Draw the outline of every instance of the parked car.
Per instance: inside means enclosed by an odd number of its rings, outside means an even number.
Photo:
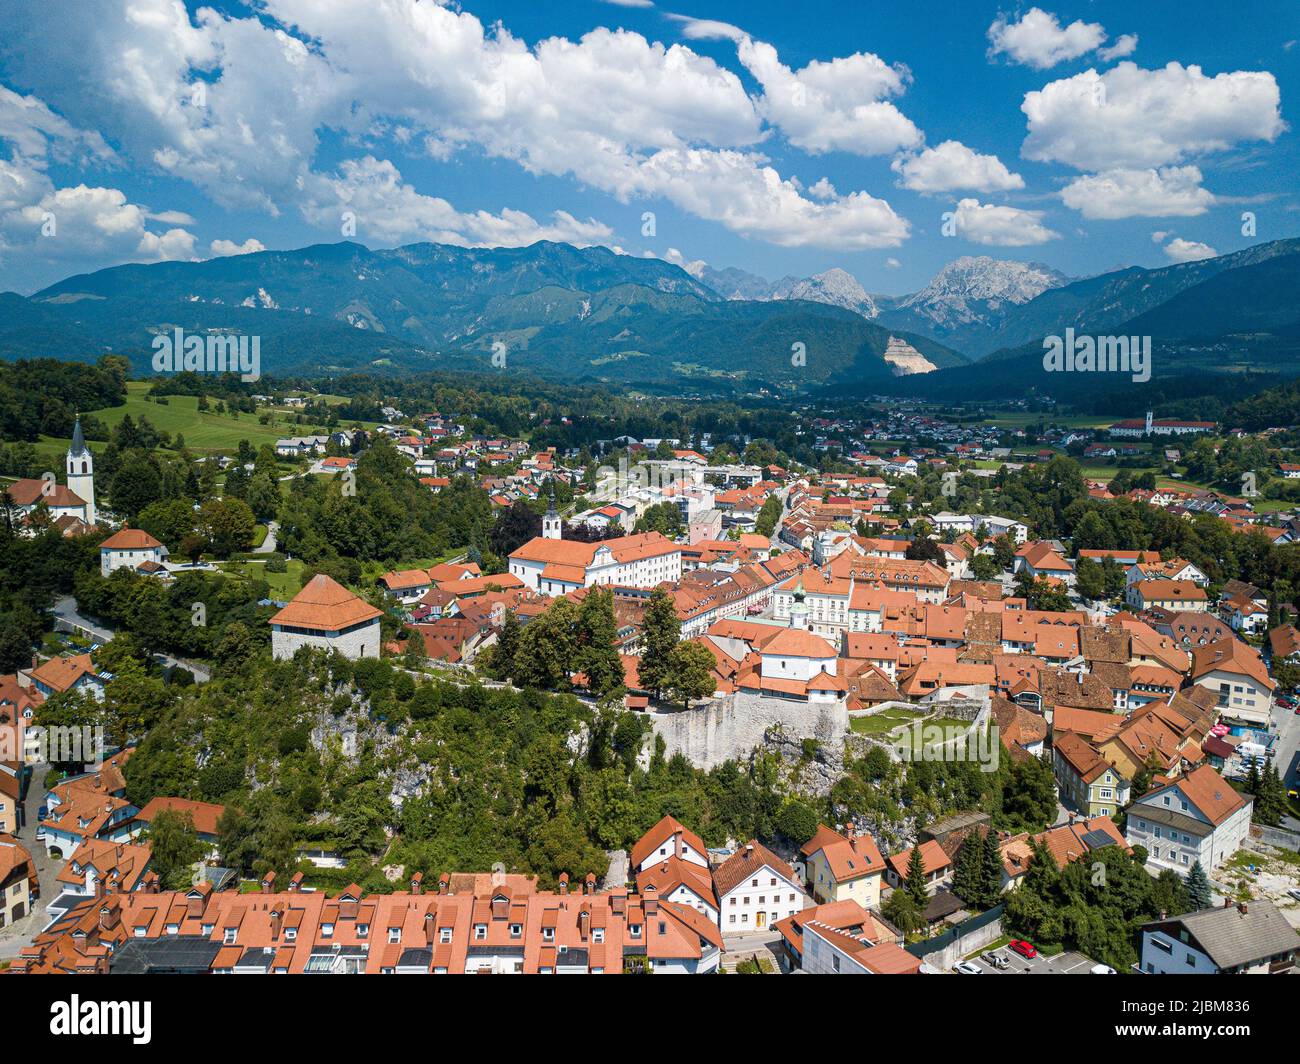
[[[1011,950],[1026,959],[1033,959],[1037,957],[1038,953],[1035,947],[1029,942],[1022,940],[1012,940],[1008,946]]]
[[[1295,900],[1300,901],[1300,889],[1296,888],[1288,889],[1288,895]]]
[[[1102,963],[1094,964],[1090,969],[1090,974],[1117,974],[1116,970],[1112,967]]]
[[[49,814],[49,810],[47,806],[40,806],[37,815],[38,820],[42,821],[48,818]]]
[[[953,970],[959,974],[982,974],[981,969],[969,961],[960,961],[953,966]]]
[[[1004,970],[1009,967],[1009,961],[1001,954],[994,952],[986,952],[982,958],[985,962],[995,969]]]

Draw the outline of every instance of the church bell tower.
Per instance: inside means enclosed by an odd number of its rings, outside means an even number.
[[[66,482],[68,488],[86,503],[85,520],[87,524],[95,525],[96,519],[93,467],[93,457],[86,444],[78,416],[75,422],[72,439],[66,458]]]

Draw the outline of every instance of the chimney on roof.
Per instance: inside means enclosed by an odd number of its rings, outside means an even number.
[[[438,893],[441,895],[445,895],[449,893],[450,875],[445,872],[440,875],[439,880]]]
[[[580,912],[578,916],[578,928],[580,936],[585,940],[588,936],[590,928],[591,916],[589,909],[584,907]]]
[[[610,896],[610,907],[613,914],[621,916],[626,912],[626,895],[622,893],[616,893]]]
[[[1234,904],[1230,898],[1225,898],[1222,906],[1226,909],[1232,908]]]
[[[283,918],[283,910],[278,906],[271,910],[270,915],[271,935],[273,939],[278,939],[281,933]]]
[[[417,871],[411,876],[410,883],[410,894],[417,896],[422,895],[423,872]]]
[[[654,884],[647,884],[643,892],[642,899],[644,912],[648,917],[656,915],[658,911],[658,891]]]
[[[434,943],[436,928],[435,911],[428,911],[424,918],[424,928],[426,944],[431,947]]]
[[[591,895],[596,893],[596,877],[594,873],[588,872],[584,880],[584,894]]]
[[[288,889],[290,893],[296,893],[300,892],[302,882],[304,877],[302,872],[298,871],[291,878],[288,885]]]
[[[1238,903],[1237,909],[1240,914],[1245,915],[1248,913],[1248,905],[1245,901]]]
[[[562,872],[558,878],[559,893],[563,896],[567,895],[568,893],[570,877],[567,872]]]
[[[120,922],[121,917],[119,900],[115,898],[109,900],[101,907],[99,925],[102,930],[110,931],[117,927]]]
[[[276,872],[272,869],[261,879],[261,893],[266,894],[274,893],[274,884],[276,877]]]

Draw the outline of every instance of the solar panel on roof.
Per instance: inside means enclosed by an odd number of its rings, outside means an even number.
[[[1082,841],[1090,850],[1103,848],[1115,844],[1114,838],[1105,831],[1098,829],[1094,829],[1089,831],[1082,836]]]

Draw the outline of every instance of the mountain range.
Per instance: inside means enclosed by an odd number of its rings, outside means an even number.
[[[1152,336],[1156,375],[1248,369],[1300,372],[1300,239],[1263,244],[1216,258],[1155,269],[1127,268],[1075,281],[1046,266],[977,257],[956,258],[919,292],[903,296],[872,295],[844,270],[771,282],[738,269],[683,268],[663,260],[617,254],[609,249],[544,242],[521,248],[473,249],[426,243],[377,251],[349,242],[191,262],[124,265],[68,278],[32,295],[0,294],[0,358],[53,357],[92,360],[109,351],[125,354],[141,372],[150,369],[151,340],[163,331],[260,335],[263,374],[517,368],[571,380],[628,384],[679,394],[830,389],[850,393],[895,391],[957,398],[1019,394],[1032,387],[1057,395],[1091,386],[1076,374],[1045,374],[1042,365],[1043,338],[1073,328],[1078,333]]]
[[[735,300],[809,300],[845,308],[887,327],[925,336],[979,358],[990,351],[987,340],[1015,309],[1048,290],[1069,284],[1071,279],[1046,265],[965,255],[948,264],[920,291],[900,297],[868,293],[852,275],[837,267],[809,278],[786,277],[774,283],[736,268],[716,270],[704,265],[692,274],[724,298]]]
[[[848,373],[855,379],[884,381],[901,371],[894,360],[885,360],[892,332],[849,309],[797,297],[776,301],[728,301],[679,267],[661,260],[620,255],[607,249],[542,242],[523,248],[473,249],[426,243],[379,251],[347,242],[194,262],[124,265],[66,279],[27,298],[10,293],[0,297],[0,350],[9,358],[55,354],[90,360],[107,351],[126,354],[141,371],[148,367],[153,335],[180,327],[191,333],[227,332],[261,336],[262,373],[341,372],[360,369],[523,368],[573,379],[720,389],[803,386]],[[923,336],[899,335],[935,367],[965,365],[965,357]]]

